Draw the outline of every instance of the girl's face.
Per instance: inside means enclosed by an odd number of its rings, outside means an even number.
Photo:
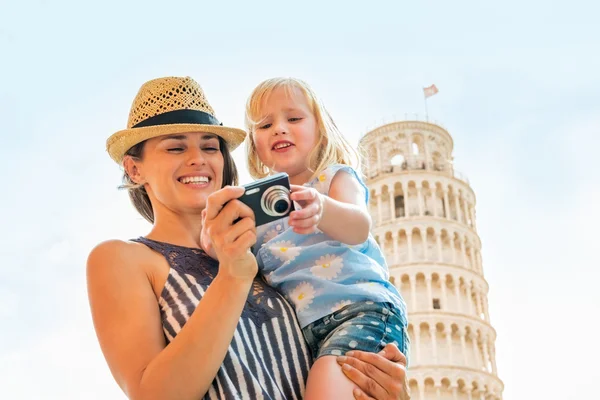
[[[300,89],[294,87],[292,88],[279,87],[273,90],[261,107],[260,121],[253,131],[253,140],[259,157],[262,163],[278,172],[286,172],[290,177],[291,184],[304,184],[313,173],[309,170],[309,155],[314,149],[318,141],[318,131],[316,119],[306,98]]]
[[[145,145],[142,160],[135,161],[135,172],[138,176],[139,181],[143,182],[153,205],[155,212],[163,207],[177,213],[186,213],[199,214],[206,205],[206,199],[209,195],[222,187],[224,161],[218,137],[213,134],[199,132],[193,133],[167,135],[149,139]]]

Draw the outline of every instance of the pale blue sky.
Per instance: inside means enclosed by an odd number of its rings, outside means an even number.
[[[85,259],[92,246],[108,238],[126,239],[146,233],[149,227],[130,207],[126,193],[117,191],[121,172],[104,151],[105,138],[124,127],[132,100],[143,81],[164,75],[190,75],[202,84],[221,121],[242,128],[244,102],[252,89],[261,79],[282,75],[306,79],[322,97],[339,126],[355,142],[369,127],[424,112],[422,87],[435,83],[441,92],[429,100],[429,115],[448,129],[455,140],[455,163],[469,178],[477,196],[477,214],[485,274],[491,288],[489,296],[491,320],[496,329],[498,366],[507,399],[588,399],[595,396],[600,374],[595,362],[600,355],[597,337],[600,274],[596,240],[600,223],[600,163],[600,29],[597,22],[600,9],[596,2],[503,1],[492,4],[474,1],[368,2],[213,2],[106,1],[94,4],[71,1],[0,1],[0,115],[1,119],[0,274],[0,397],[14,399],[123,399],[99,351],[89,315],[85,285]],[[242,151],[236,151],[239,169],[246,169]]]

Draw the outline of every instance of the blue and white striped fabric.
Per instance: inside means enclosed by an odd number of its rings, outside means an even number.
[[[207,394],[204,399],[302,399],[308,374],[312,361],[293,309],[285,299],[261,280],[256,278],[225,358]],[[165,337],[169,343],[186,323],[217,273],[218,263],[200,250],[154,241],[143,237],[133,240],[144,244],[165,256],[171,268],[168,278],[160,298],[159,303]]]

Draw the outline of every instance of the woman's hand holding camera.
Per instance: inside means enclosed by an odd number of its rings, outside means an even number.
[[[290,199],[297,202],[301,206],[302,210],[296,210],[290,213],[289,220],[289,225],[293,227],[294,232],[301,234],[309,234],[314,233],[318,230],[318,226],[322,217],[324,206],[324,202],[323,195],[319,193],[316,189],[297,185],[290,185],[291,191]]]
[[[245,280],[252,280],[258,272],[256,259],[249,249],[256,243],[256,230],[253,211],[237,199],[244,194],[244,188],[228,186],[210,195],[207,199],[206,207],[202,214],[203,218],[201,238],[202,246],[207,253],[219,260],[219,274],[224,274],[229,277]]]

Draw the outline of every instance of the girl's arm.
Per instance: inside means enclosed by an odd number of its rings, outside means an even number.
[[[350,245],[357,245],[367,240],[371,226],[371,219],[365,201],[365,190],[355,178],[346,172],[340,171],[332,180],[329,191],[329,196],[322,195],[314,189],[300,186],[292,185],[292,200],[299,201],[302,206],[302,210],[292,212],[289,221],[290,225],[294,227],[297,233],[313,233],[316,227],[334,240]]]

